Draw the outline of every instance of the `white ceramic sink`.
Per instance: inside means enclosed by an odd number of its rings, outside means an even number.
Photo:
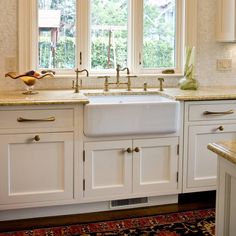
[[[122,95],[120,96],[93,96],[89,97],[90,103],[85,105],[84,112],[84,134],[87,136],[96,137],[100,136],[129,135],[156,134],[174,133],[178,131],[179,127],[179,102],[177,101],[166,98],[159,95]]]

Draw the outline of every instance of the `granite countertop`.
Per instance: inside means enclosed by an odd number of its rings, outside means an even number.
[[[0,94],[0,106],[19,105],[28,105],[59,104],[74,104],[79,103],[84,104],[88,103],[88,98],[82,94],[80,93],[74,93],[73,90],[40,90],[38,94],[30,95],[26,95],[22,94],[22,91],[1,91]]]
[[[229,87],[204,87],[197,90],[182,90],[178,88],[164,88],[164,91],[160,91],[159,88],[150,88],[146,91],[143,91],[143,89],[133,89],[129,92],[124,89],[111,89],[110,91],[106,92],[105,92],[101,89],[97,89],[85,90],[81,91],[86,95],[120,95],[131,94],[135,95],[142,94],[157,94],[173,99],[180,101],[194,101],[215,100],[219,100],[236,99],[236,86],[235,88]]]
[[[236,87],[204,87],[197,90],[183,90],[176,88],[167,88],[162,92],[158,92],[164,96],[175,99],[181,101],[195,101],[214,100],[219,100],[236,99]]]
[[[234,164],[236,164],[236,141],[224,141],[220,142],[208,144],[208,149],[212,151],[223,158],[224,158],[229,161],[233,163]]]
[[[80,93],[76,93],[72,90],[39,90],[37,95],[26,95],[22,94],[22,91],[0,91],[0,106],[13,105],[29,105],[52,104],[65,104],[69,103],[73,104],[77,103],[84,104],[89,103],[87,95],[124,95],[130,94],[132,95],[157,94],[173,99],[181,101],[194,101],[215,100],[219,100],[236,99],[236,88],[216,87],[206,88],[201,88],[195,91],[189,90],[181,90],[178,88],[165,88],[164,91],[161,91],[157,88],[151,88],[146,91],[140,88],[136,89],[133,89],[129,92],[124,89],[112,89],[106,93],[101,89],[97,89],[81,90]]]

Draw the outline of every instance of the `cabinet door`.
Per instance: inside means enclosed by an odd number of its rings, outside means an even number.
[[[177,181],[178,169],[178,155],[177,153],[178,137],[174,137],[172,138],[149,139],[143,140],[135,140],[133,143],[134,150],[133,155],[133,189],[135,193],[145,193],[146,196],[151,195],[160,195],[176,193],[178,192],[178,185]],[[139,152],[135,152],[135,148],[139,148]]]
[[[217,14],[216,12],[217,17],[217,21],[216,36],[216,40],[222,42],[234,42],[236,39],[235,30],[235,26],[236,12],[235,7],[236,5],[235,0],[218,0],[216,1],[217,5]]]
[[[126,140],[122,141],[117,141],[95,142],[91,142],[85,143],[85,158],[84,169],[85,185],[84,198],[90,198],[108,200],[113,199],[120,195],[124,195],[131,192],[132,170],[132,153],[129,153],[125,150],[128,148],[132,148],[132,140]]]
[[[40,202],[40,206],[45,201],[53,201],[67,199],[73,199],[73,133],[41,133],[35,138],[35,134],[28,134],[0,135],[0,177],[1,181],[0,186],[0,209],[2,204],[16,204],[21,203],[23,207],[28,204],[34,205],[30,203]]]
[[[214,142],[228,140],[234,140],[236,137],[236,124],[229,124],[227,125],[214,125],[192,126],[188,127],[188,137],[187,154],[185,158],[187,158],[187,169],[186,192],[199,191],[216,190],[217,165],[217,155],[207,149],[207,145]],[[219,128],[220,126],[224,127],[223,128],[222,132]]]

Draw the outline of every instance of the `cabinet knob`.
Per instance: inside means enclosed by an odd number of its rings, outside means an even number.
[[[39,135],[35,135],[34,140],[36,141],[40,141],[40,136]]]
[[[132,153],[132,149],[130,147],[126,149],[126,152],[131,153]]]
[[[218,129],[218,130],[223,131],[224,129],[224,127],[223,126],[219,126]]]
[[[135,147],[133,151],[138,153],[139,151],[140,153],[140,148],[139,147]]]

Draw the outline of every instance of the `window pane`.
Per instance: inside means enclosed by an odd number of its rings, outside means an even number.
[[[69,69],[75,67],[75,59],[76,27],[76,0],[38,0],[38,27],[39,33],[38,52],[39,68],[52,68]]]
[[[122,67],[127,66],[127,62],[128,32],[128,0],[91,0],[91,30],[90,34],[91,44],[90,46],[91,50],[91,69],[108,69],[115,68],[116,64],[120,64]]]
[[[175,30],[175,18],[176,4],[176,0],[144,0],[144,13],[143,50],[143,66],[148,69],[155,68],[175,67]]]

